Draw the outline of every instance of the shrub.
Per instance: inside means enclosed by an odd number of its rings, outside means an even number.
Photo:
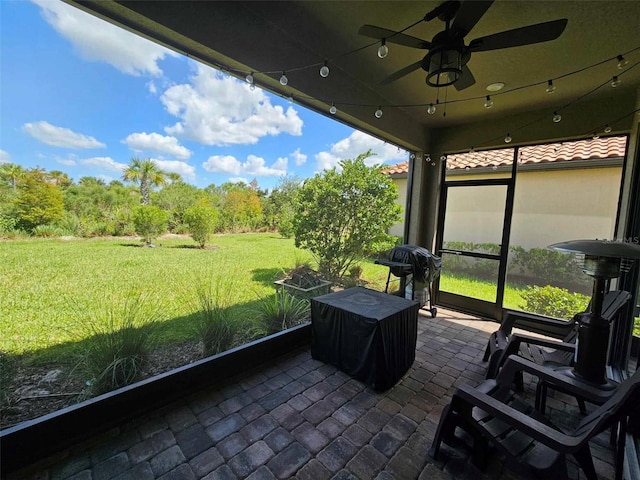
[[[53,225],[50,224],[46,225],[39,225],[34,228],[32,232],[33,236],[38,237],[46,238],[59,237],[65,235],[67,232],[60,227]]]
[[[195,332],[202,344],[202,352],[204,358],[230,349],[233,345],[233,341],[238,329],[238,322],[229,308],[231,301],[230,295],[232,290],[229,285],[225,286],[221,283],[216,283],[215,288],[199,286],[196,291],[198,312],[195,327]]]
[[[145,205],[141,205],[133,210],[133,220],[137,234],[141,236],[146,244],[151,244],[154,239],[166,230],[168,219],[168,213],[156,206]]]
[[[91,319],[87,322],[92,334],[87,343],[82,365],[90,379],[88,383],[93,394],[101,394],[131,384],[139,378],[142,368],[155,343],[156,311],[149,307],[150,302],[144,297],[136,295],[125,298],[121,303],[111,304],[105,309],[103,318]]]
[[[530,286],[520,294],[525,302],[521,307],[526,311],[555,318],[568,319],[572,318],[576,314],[585,311],[589,301],[589,297],[578,293],[570,293],[567,289],[549,286],[542,287],[538,286]]]
[[[202,205],[194,205],[186,210],[184,214],[184,222],[188,225],[188,229],[194,241],[202,248],[204,248],[210,236],[214,231],[216,227],[218,218],[218,213],[216,209],[210,206]]]
[[[513,264],[517,267],[526,275],[535,278],[537,282],[544,284],[552,284],[573,285],[590,284],[589,280],[583,273],[579,263],[575,255],[545,248],[532,248],[527,251],[523,247],[515,246],[510,249],[513,255]]]
[[[275,333],[292,327],[301,323],[307,319],[309,315],[309,302],[303,299],[299,299],[283,291],[280,291],[271,296],[263,298],[260,302],[257,313],[258,318],[263,324],[266,329],[267,335]]]

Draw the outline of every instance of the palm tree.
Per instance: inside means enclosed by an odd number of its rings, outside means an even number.
[[[133,182],[139,182],[140,186],[141,202],[144,205],[150,205],[150,190],[152,186],[164,185],[166,182],[167,174],[158,167],[152,159],[145,159],[133,158],[129,166],[125,169],[122,177],[124,181]]]
[[[172,184],[175,183],[182,182],[183,180],[182,176],[178,173],[174,172],[171,172],[167,173],[167,178]]]
[[[23,178],[26,173],[25,169],[21,166],[16,164],[10,163],[4,163],[0,168],[0,177],[4,178],[11,186],[14,191],[17,189],[17,185],[19,180]]]

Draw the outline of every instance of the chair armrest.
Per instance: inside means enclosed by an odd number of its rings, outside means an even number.
[[[456,391],[452,400],[452,405],[462,400],[468,407],[478,407],[492,416],[503,421],[542,443],[559,452],[566,453],[571,453],[581,449],[583,436],[577,437],[567,435],[513,408],[486,394],[479,391],[468,385],[462,384]]]
[[[505,318],[501,324],[500,329],[509,335],[513,327],[533,332],[552,336],[560,338],[566,336],[574,326],[574,321],[570,320],[565,320],[555,319],[534,314],[507,310]]]
[[[541,346],[565,351],[575,351],[575,344],[571,343],[563,342],[556,340],[530,336],[530,335],[515,333],[510,336],[509,342],[519,345],[522,343],[526,343],[533,344]]]
[[[526,372],[532,375],[554,387],[554,386],[566,393],[585,399],[587,401],[598,404],[602,404],[611,397],[612,392],[592,386],[570,374],[565,374],[560,371],[551,369],[537,364],[516,355],[513,355],[508,357],[497,378],[496,379],[501,388],[506,388],[511,385],[517,372]]]

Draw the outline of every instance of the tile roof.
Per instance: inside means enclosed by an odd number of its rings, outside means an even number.
[[[623,158],[626,150],[626,137],[609,137],[603,138],[521,147],[519,151],[521,164],[537,164],[567,161],[605,159]],[[513,158],[513,148],[502,149],[449,155],[447,159],[447,169],[451,170],[505,166],[511,165]],[[383,173],[391,175],[407,174],[409,162],[405,161],[382,170]]]

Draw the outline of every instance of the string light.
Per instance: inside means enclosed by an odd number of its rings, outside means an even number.
[[[415,154],[413,153],[410,154],[410,159],[413,160],[416,158]]]
[[[512,139],[512,138],[508,132],[504,139],[504,142],[507,143],[511,143]]]
[[[628,60],[625,59],[622,55],[618,55],[616,59],[617,59],[617,68],[620,70],[624,69],[624,67],[628,64]]]
[[[596,140],[600,138],[600,135],[596,132],[594,132],[591,139]]]
[[[283,71],[282,76],[281,76],[279,81],[282,86],[286,86],[288,83],[288,78],[285,71]]]
[[[553,83],[553,80],[549,79],[548,82],[546,90],[547,93],[550,94],[554,93],[556,89],[556,87]]]
[[[334,103],[332,101],[332,104],[329,110],[330,114],[334,115],[336,114],[337,110]]]
[[[447,158],[444,154],[440,156],[440,161],[444,162],[444,160],[445,162]]]
[[[245,78],[246,82],[250,84],[253,84],[254,82],[253,72],[250,72]]]
[[[619,86],[621,83],[621,82],[618,77],[619,76],[613,76],[611,83],[611,87],[615,88]]]
[[[383,112],[381,107],[379,106],[375,113],[375,117],[379,119],[383,116]]]
[[[292,96],[291,92],[287,98],[288,103],[293,103],[293,94]]]
[[[494,103],[491,99],[491,97],[492,96],[488,95],[486,96],[486,100],[484,104],[484,108],[489,109],[493,107]]]
[[[607,134],[611,133],[612,129],[612,128],[607,124],[604,129],[604,133]]]
[[[432,115],[436,113],[436,106],[432,103],[428,106],[427,111],[427,113],[430,115]]]
[[[386,58],[388,54],[389,50],[387,46],[386,45],[386,39],[383,38],[381,41],[381,46],[378,48],[377,53],[378,57],[382,59]]]
[[[330,72],[329,68],[327,64],[329,62],[325,61],[323,66],[321,67],[319,72],[321,77],[326,78],[328,77]]]
[[[472,146],[469,151],[469,153],[475,153],[475,150],[473,146]]]
[[[553,118],[553,122],[555,123],[559,123],[562,119],[562,116],[556,112],[554,112]]]

